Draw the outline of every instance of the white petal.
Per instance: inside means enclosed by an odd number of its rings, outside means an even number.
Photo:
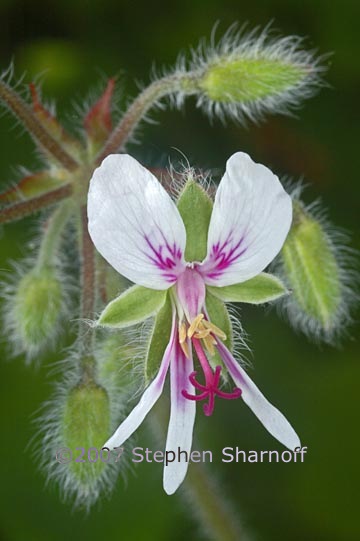
[[[184,480],[188,467],[188,463],[185,459],[185,454],[178,454],[178,450],[186,452],[188,459],[191,451],[193,428],[195,419],[196,405],[194,401],[186,399],[182,394],[182,389],[194,395],[194,388],[189,380],[189,376],[193,370],[193,361],[185,357],[181,349],[178,344],[175,358],[171,360],[170,372],[171,384],[171,410],[166,445],[166,451],[174,451],[176,459],[164,467],[163,484],[165,492],[169,495],[173,494]],[[171,459],[174,455],[170,454],[168,455]]]
[[[177,327],[175,323],[175,317],[173,316],[172,330],[170,340],[165,352],[157,375],[144,392],[139,402],[124,421],[120,425],[114,433],[104,445],[110,449],[121,446],[138,428],[154,405],[162,393],[169,364],[175,349],[175,338],[177,334]]]
[[[224,363],[236,385],[243,391],[241,396],[244,401],[257,417],[270,434],[289,449],[294,450],[302,445],[301,444],[298,436],[290,424],[281,412],[268,401],[256,386],[247,374],[236,361],[224,344],[218,341],[218,349]]]
[[[156,178],[133,158],[128,155],[109,155],[95,171],[91,180],[88,198],[89,233],[98,251],[118,272],[137,284],[154,289],[166,289],[171,286],[184,266],[184,253],[186,241],[186,234],[184,224],[174,203]]]
[[[203,274],[208,285],[223,286],[245,281],[257,275],[273,260],[280,250],[287,236],[292,221],[292,205],[290,196],[285,192],[277,176],[264,166],[253,162],[248,155],[240,152],[235,154],[228,160],[225,173],[217,191],[209,228],[207,256],[199,269]]]

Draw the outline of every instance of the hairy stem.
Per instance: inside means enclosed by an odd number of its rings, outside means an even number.
[[[38,256],[37,263],[37,267],[44,267],[52,264],[55,256],[57,252],[64,228],[66,225],[73,209],[72,201],[65,201],[60,204],[49,218],[46,224],[46,228],[42,239]]]
[[[19,119],[40,147],[47,152],[65,168],[72,171],[78,167],[78,163],[46,129],[34,114],[28,104],[22,99],[20,95],[13,90],[5,82],[0,80],[0,100],[4,101],[9,110]]]
[[[81,317],[85,319],[91,319],[94,317],[96,293],[96,283],[95,260],[95,249],[89,234],[88,232],[87,217],[87,210],[85,205],[81,209],[81,248],[82,270],[82,286]]]
[[[184,484],[186,499],[192,501],[192,509],[194,509],[199,521],[202,525],[208,536],[207,538],[216,541],[248,541],[249,537],[244,528],[240,525],[239,518],[234,511],[233,506],[227,497],[224,497],[223,491],[212,477],[208,469],[200,463],[190,465],[188,474]]]
[[[98,164],[108,155],[119,151],[123,147],[130,137],[139,123],[143,118],[151,107],[155,105],[158,100],[165,96],[181,90],[185,92],[186,83],[191,80],[189,75],[182,75],[174,74],[155,81],[142,91],[138,97],[134,100],[127,111],[118,124],[114,129],[97,158]]]
[[[12,222],[23,218],[37,211],[41,210],[69,197],[72,193],[72,187],[69,183],[57,189],[48,192],[40,196],[13,204],[5,207],[0,210],[0,224]]]

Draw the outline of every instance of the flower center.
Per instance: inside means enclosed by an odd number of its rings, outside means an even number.
[[[200,394],[194,395],[190,394],[186,390],[182,390],[182,394],[186,399],[198,401],[208,399],[208,402],[204,405],[203,409],[206,416],[210,416],[213,412],[215,404],[215,395],[225,399],[235,399],[241,397],[241,390],[236,388],[230,393],[219,390],[221,366],[216,366],[215,371],[213,371],[204,350],[203,343],[207,352],[211,356],[215,355],[216,337],[226,340],[226,334],[215,325],[206,319],[204,314],[200,313],[195,317],[187,328],[184,322],[179,326],[179,342],[186,356],[190,356],[188,339],[190,339],[197,354],[204,375],[205,381],[203,385],[196,380],[197,372],[192,372],[189,377],[191,384],[197,389],[201,391]]]

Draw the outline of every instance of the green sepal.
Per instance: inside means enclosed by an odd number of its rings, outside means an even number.
[[[62,171],[57,171],[56,174],[48,171],[41,171],[25,177],[18,182],[16,186],[9,188],[0,194],[0,203],[10,203],[20,201],[22,201],[40,196],[66,185],[68,181],[66,174]]]
[[[146,382],[151,381],[157,373],[163,357],[166,348],[170,340],[172,321],[172,305],[170,295],[167,295],[166,301],[156,316],[149,340],[145,362],[144,371],[145,369],[145,378]]]
[[[183,190],[180,195],[177,204],[178,209],[185,226],[187,239],[186,244],[185,257],[186,261],[201,261],[206,257],[207,251],[207,243],[208,231],[212,210],[213,204],[206,192],[196,181],[190,178],[186,183]]]
[[[159,311],[165,302],[167,290],[155,290],[136,285],[128,289],[117,298],[110,302],[103,311],[98,321],[98,325],[103,326],[121,328],[128,327],[141,322],[152,316]]]
[[[278,277],[268,273],[260,273],[260,274],[251,279],[244,282],[228,286],[220,287],[216,287],[208,286],[208,290],[215,296],[225,302],[238,302],[254,304],[260,304],[269,302],[289,293],[286,287]]]
[[[210,293],[208,288],[207,288],[205,304],[206,304],[206,308],[209,318],[209,320],[226,334],[226,338],[223,342],[231,352],[233,347],[233,330],[229,314],[226,305],[219,299]],[[216,349],[214,356],[207,356],[213,368],[219,365],[223,367],[221,374],[224,379],[227,379],[227,370],[224,368],[222,360]]]

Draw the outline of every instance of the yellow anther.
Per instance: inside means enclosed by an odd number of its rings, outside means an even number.
[[[225,333],[218,327],[209,321],[208,320],[204,320],[203,322],[202,320],[202,325],[208,329],[209,329],[211,333],[217,336],[223,340],[226,340],[227,337]]]
[[[179,340],[180,344],[183,344],[185,342],[187,334],[186,331],[186,326],[184,322],[179,326]]]
[[[204,314],[200,313],[194,318],[191,324],[188,329],[187,334],[190,339],[198,329],[198,327],[200,323],[203,319],[204,318]]]
[[[206,349],[211,356],[212,356],[215,354],[215,350],[214,346],[218,344],[217,343],[215,339],[210,335],[209,335],[203,339]]]
[[[203,339],[208,336],[209,336],[210,332],[211,332],[210,329],[208,329],[200,328],[203,326],[199,326],[198,329],[198,330],[193,336],[194,338],[199,339]]]
[[[189,345],[187,341],[183,341],[185,342],[180,342],[180,344],[181,348],[184,353],[186,357],[186,358],[190,359],[191,358],[190,355]]]

